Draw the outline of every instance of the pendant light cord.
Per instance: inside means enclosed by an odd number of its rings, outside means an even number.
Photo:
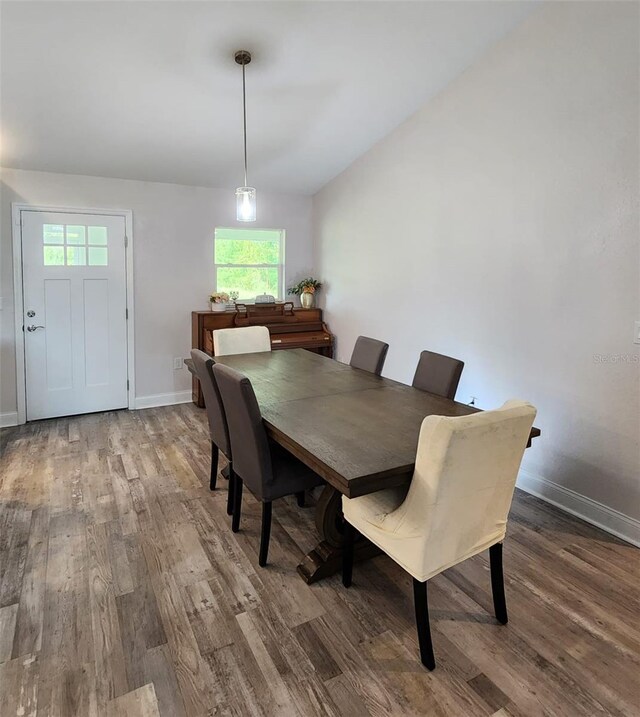
[[[246,96],[245,73],[245,64],[243,61],[242,66],[243,96],[243,118],[244,140],[244,186],[247,187],[247,133],[246,110]]]

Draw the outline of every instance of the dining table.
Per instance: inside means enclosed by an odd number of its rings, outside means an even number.
[[[269,438],[282,446],[324,479],[326,483],[316,504],[315,523],[321,540],[305,557],[296,570],[309,585],[340,570],[342,541],[342,495],[352,498],[387,488],[409,485],[413,473],[420,429],[423,419],[428,415],[463,416],[478,412],[478,408],[420,390],[391,379],[376,375],[304,349],[215,356],[215,361],[235,369],[248,377],[252,383]],[[380,552],[377,547],[362,537],[356,542],[354,558],[361,561]],[[540,430],[533,426],[528,444],[540,434]]]

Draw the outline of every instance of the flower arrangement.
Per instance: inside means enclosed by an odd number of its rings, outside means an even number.
[[[301,304],[303,308],[308,309],[312,308],[314,303],[314,295],[322,286],[321,282],[311,277],[309,277],[302,280],[297,284],[288,289],[288,294],[292,294],[300,296]]]
[[[209,297],[209,302],[213,304],[224,304],[228,303],[229,299],[229,294],[222,292],[212,292]]]
[[[288,289],[288,294],[298,295],[307,294],[314,294],[318,290],[322,288],[321,282],[311,277],[309,277],[302,280],[297,284]]]

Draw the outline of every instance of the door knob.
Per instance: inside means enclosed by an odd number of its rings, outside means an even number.
[[[43,326],[39,326],[31,325],[26,327],[28,332],[33,332],[39,329],[44,329],[45,327]]]

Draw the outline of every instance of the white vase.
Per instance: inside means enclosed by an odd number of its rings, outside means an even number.
[[[210,302],[210,310],[216,312],[222,312],[226,310],[226,303],[220,303]]]
[[[300,298],[301,304],[303,308],[308,309],[312,308],[314,304],[314,294],[307,292],[302,292]]]

